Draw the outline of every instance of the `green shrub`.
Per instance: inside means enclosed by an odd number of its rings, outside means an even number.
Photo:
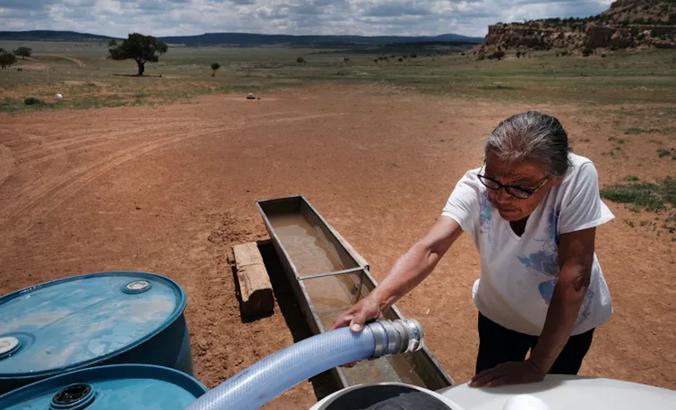
[[[19,47],[13,51],[16,56],[26,57],[30,57],[32,53],[32,49],[28,47],[25,47],[21,46],[23,47]]]
[[[211,66],[212,72],[211,76],[214,77],[216,72],[221,66],[219,63],[216,62],[212,63],[211,62],[210,68]]]
[[[612,201],[621,203],[630,204],[635,211],[641,209],[653,211],[663,210],[668,206],[673,207],[676,200],[676,180],[668,177],[660,182],[656,183],[631,182],[626,184],[617,184],[601,189],[601,196]]]
[[[10,52],[2,51],[4,52],[0,52],[0,68],[3,69],[12,65],[16,63],[16,56],[12,53],[8,53]]]
[[[33,97],[28,97],[24,100],[24,104],[27,105],[40,105],[44,104],[43,101],[37,98]]]

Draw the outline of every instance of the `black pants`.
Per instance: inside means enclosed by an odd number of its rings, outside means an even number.
[[[478,326],[480,343],[476,366],[476,373],[493,367],[501,363],[512,361],[523,361],[528,351],[536,345],[538,337],[517,332],[503,327],[479,313]],[[577,375],[583,359],[591,346],[594,328],[582,334],[571,336],[555,362],[549,372],[555,374],[564,374]]]

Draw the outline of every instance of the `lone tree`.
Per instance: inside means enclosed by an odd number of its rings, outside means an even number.
[[[21,46],[23,47],[19,47],[13,51],[16,56],[21,56],[22,58],[29,57],[30,57],[32,53],[32,49],[28,47],[25,47]]]
[[[16,63],[16,57],[14,54],[4,51],[0,54],[0,67],[3,69]]]
[[[220,68],[220,64],[215,62],[210,65],[210,66],[213,71],[211,75],[213,78],[215,75],[216,71]]]
[[[152,36],[147,36],[137,33],[128,34],[128,38],[122,42],[119,46],[109,49],[110,55],[112,59],[117,60],[134,59],[138,66],[138,75],[143,76],[146,62],[157,62],[160,54],[167,52],[167,45]]]

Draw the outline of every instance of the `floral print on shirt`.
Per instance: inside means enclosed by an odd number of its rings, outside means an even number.
[[[538,290],[546,305],[550,304],[559,275],[558,252],[559,237],[557,225],[559,217],[559,211],[552,210],[548,216],[547,220],[548,226],[547,230],[548,238],[537,238],[534,240],[542,243],[542,249],[528,255],[517,257],[520,263],[527,269],[546,276],[547,278],[538,284]],[[576,325],[588,318],[590,314],[591,304],[595,294],[591,289],[588,289],[580,309]]]

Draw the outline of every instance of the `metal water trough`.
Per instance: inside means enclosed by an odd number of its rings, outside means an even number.
[[[326,221],[302,195],[256,202],[257,206],[308,325],[315,335],[329,330],[336,316],[370,293],[377,283],[370,274],[368,263]],[[421,351],[361,362],[350,368],[338,368],[331,370],[342,388],[362,383],[401,382],[417,385],[432,390],[438,390],[452,385],[453,381],[427,348],[423,347]],[[390,320],[401,319],[403,315],[393,306],[384,313],[385,318]]]

